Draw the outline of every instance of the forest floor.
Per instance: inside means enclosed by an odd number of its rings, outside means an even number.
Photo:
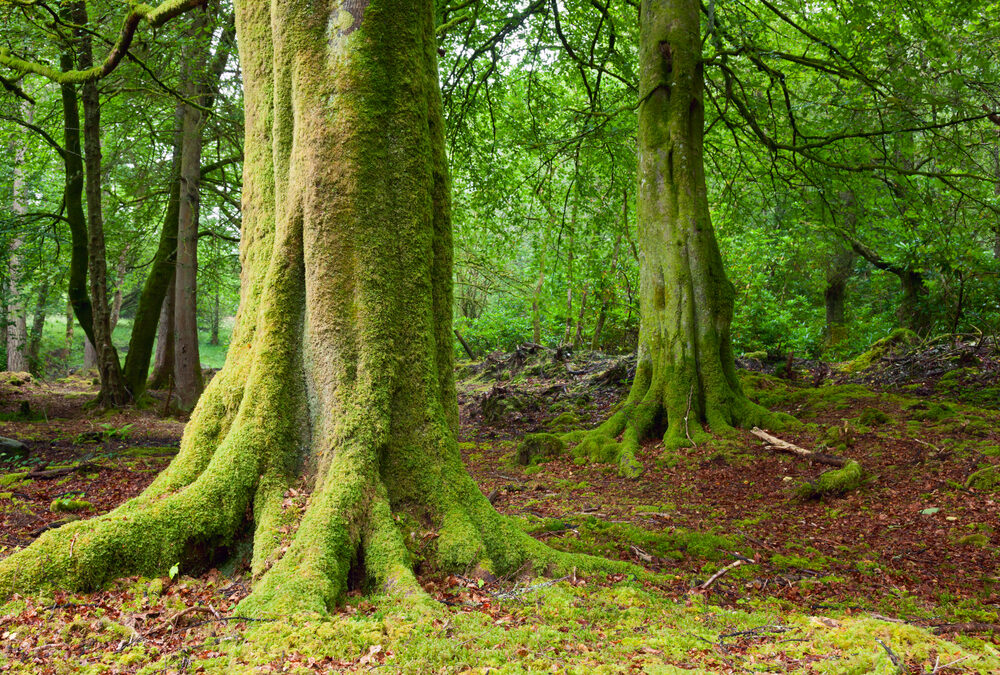
[[[626,560],[658,573],[648,581],[622,575],[554,580],[478,580],[427,573],[424,586],[442,603],[439,616],[412,615],[375,597],[352,596],[344,610],[323,621],[292,618],[266,624],[233,617],[229,611],[249,590],[241,570],[179,570],[175,578],[125,580],[91,595],[44,594],[7,603],[0,619],[0,672],[607,672],[1000,673],[999,493],[972,475],[1000,464],[1000,379],[995,347],[953,342],[906,350],[878,349],[840,370],[821,363],[793,362],[779,378],[767,364],[745,363],[741,376],[750,396],[771,409],[791,413],[803,424],[774,434],[808,449],[823,449],[860,462],[866,474],[860,489],[812,501],[798,496],[797,487],[816,478],[824,468],[770,449],[745,430],[699,447],[668,453],[655,440],[645,444],[639,458],[646,470],[637,480],[620,479],[613,465],[577,463],[570,451],[527,466],[516,463],[517,446],[525,434],[589,428],[605,417],[626,392],[631,362],[626,358],[572,357],[531,346],[459,367],[462,453],[474,478],[500,511],[516,517],[524,528],[553,547]],[[0,379],[0,435],[25,441],[31,456],[0,468],[0,557],[30,543],[42,530],[73,518],[105,512],[142,490],[175,454],[184,421],[160,418],[155,409],[95,415],[85,404],[96,393],[91,380],[77,377],[39,383],[5,373]]]

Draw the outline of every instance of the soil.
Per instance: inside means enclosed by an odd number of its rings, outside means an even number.
[[[996,643],[994,620],[1000,607],[997,570],[1000,535],[999,495],[964,487],[971,472],[1000,462],[1000,413],[992,409],[942,405],[955,398],[928,378],[871,378],[883,391],[831,386],[831,366],[800,367],[793,381],[758,375],[750,391],[773,409],[791,414],[807,424],[798,430],[774,432],[783,439],[813,450],[831,439],[831,427],[847,428],[835,452],[860,462],[867,478],[860,490],[810,501],[797,497],[795,487],[828,469],[768,449],[746,430],[708,445],[667,454],[657,440],[646,442],[638,458],[646,470],[637,480],[621,479],[611,465],[575,463],[571,452],[536,466],[522,468],[513,461],[518,441],[527,433],[551,431],[550,421],[571,411],[579,428],[589,428],[607,416],[626,393],[632,366],[628,357],[577,357],[536,347],[511,355],[494,355],[480,364],[460,368],[461,448],[471,474],[500,511],[527,519],[536,536],[557,547],[615,556],[665,574],[664,591],[674,594],[705,593],[716,603],[733,606],[773,598],[808,612],[834,607],[868,611],[946,631],[971,631]],[[29,544],[41,530],[68,516],[53,510],[54,502],[67,497],[90,502],[79,517],[104,513],[143,490],[170,460],[183,430],[184,420],[159,417],[159,407],[102,414],[88,406],[97,392],[92,379],[71,378],[49,383],[3,377],[0,384],[0,435],[25,441],[31,451],[28,461],[0,466],[0,474],[83,465],[88,468],[52,478],[0,484],[0,557]],[[164,603],[172,596],[223,614],[248,592],[248,582],[238,575],[225,578],[212,569],[199,585],[166,583],[163,599],[144,597],[143,635],[162,650],[185,648],[175,624],[204,619],[189,614],[177,619]],[[96,611],[136,600],[128,579],[80,604],[58,593],[48,611],[87,619]],[[489,585],[430,574],[427,588],[445,603],[462,602],[490,612]],[[641,531],[644,537],[697,533],[715,536],[712,550],[681,547],[669,556],[648,552],[621,532]],[[887,416],[884,422],[864,425],[858,419],[876,409]],[[739,558],[745,563],[703,587],[712,575]],[[633,528],[601,537],[601,523]],[[913,399],[897,395],[910,382]]]

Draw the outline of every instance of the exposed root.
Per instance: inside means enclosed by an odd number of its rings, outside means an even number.
[[[764,424],[778,429],[795,422],[790,416],[771,412],[747,399],[737,385],[732,385],[727,381],[698,395],[692,395],[699,390],[687,379],[679,382],[651,377],[647,368],[638,371],[629,396],[619,410],[594,430],[582,434],[571,432],[561,437],[567,442],[580,441],[572,451],[577,460],[618,464],[619,475],[632,478],[639,476],[644,469],[637,455],[642,442],[652,437],[656,429],[666,426],[662,439],[667,452],[686,447],[696,447],[711,440],[712,433],[725,436],[732,434],[735,428],[747,428]]]

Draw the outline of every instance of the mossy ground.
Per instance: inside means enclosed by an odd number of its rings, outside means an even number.
[[[504,426],[482,425],[464,406],[461,451],[481,490],[526,531],[555,549],[605,556],[644,567],[656,576],[640,582],[622,575],[570,579],[518,578],[424,576],[420,580],[436,602],[430,611],[414,611],[380,596],[351,592],[347,606],[327,617],[296,616],[266,623],[214,618],[230,616],[251,585],[239,566],[190,578],[121,581],[94,595],[44,594],[18,599],[2,609],[0,664],[13,672],[215,672],[219,673],[376,671],[381,672],[685,672],[894,673],[892,663],[874,638],[884,641],[916,673],[962,658],[949,672],[998,672],[1000,649],[991,631],[931,633],[936,624],[1000,623],[997,570],[999,521],[991,492],[965,486],[968,475],[1000,464],[998,412],[949,401],[876,393],[856,385],[807,387],[774,377],[742,374],[750,398],[800,418],[801,428],[777,434],[796,443],[857,459],[867,471],[864,483],[846,494],[804,502],[795,488],[821,475],[823,468],[765,450],[756,439],[744,433],[667,453],[656,442],[644,444],[638,458],[647,470],[637,480],[623,480],[612,465],[577,464],[568,452],[527,468],[514,461],[518,443],[526,431],[547,433],[567,402],[581,419],[598,421],[622,390],[593,390],[583,406],[573,389]],[[116,426],[135,423],[135,432],[96,473],[28,483],[20,466],[3,469],[2,532],[7,547],[21,546],[34,523],[64,516],[47,511],[56,495],[82,495],[103,513],[123,496],[113,489],[145,483],[169,460],[166,427],[148,411],[109,421]],[[73,445],[85,415],[82,397],[51,397],[49,410],[76,410],[77,418],[53,416],[51,431],[25,420],[0,429],[0,435],[31,434],[34,453],[52,452],[53,466],[64,465],[105,448],[104,442]],[[699,592],[698,587],[738,555],[750,560]],[[545,391],[545,381],[526,378],[523,386]],[[170,621],[191,606],[202,608]]]
[[[231,581],[213,575],[197,580],[124,580],[97,596],[57,596],[17,600],[5,606],[5,640],[0,652],[0,663],[8,672],[35,673],[42,664],[53,673],[146,673],[167,672],[250,673],[286,672],[503,673],[679,673],[684,672],[893,673],[892,663],[876,639],[890,646],[912,668],[931,669],[936,659],[942,664],[962,659],[962,672],[995,673],[1000,657],[991,644],[975,639],[938,637],[922,627],[886,621],[851,610],[824,608],[812,613],[790,611],[779,603],[755,602],[739,608],[720,607],[702,596],[619,577],[567,580],[518,586],[450,577],[426,584],[440,603],[431,612],[409,612],[390,601],[354,596],[340,612],[324,618],[301,616],[271,622],[215,621],[208,605],[227,616],[234,598]],[[204,607],[205,611],[182,614],[190,606]]]

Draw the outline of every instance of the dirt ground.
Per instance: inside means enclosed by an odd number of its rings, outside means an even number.
[[[859,384],[836,384],[815,368],[785,379],[759,373],[744,373],[744,385],[753,399],[801,420],[799,428],[774,432],[783,439],[810,449],[823,447],[861,463],[866,476],[860,489],[812,500],[799,497],[795,489],[828,468],[770,450],[746,430],[702,446],[669,453],[655,440],[645,444],[639,457],[646,470],[638,479],[619,478],[614,465],[578,463],[570,451],[543,463],[523,467],[514,460],[517,445],[526,433],[589,428],[608,414],[627,391],[628,359],[577,360],[538,349],[511,361],[510,354],[460,369],[461,450],[472,475],[501,512],[522,518],[531,533],[558,548],[625,559],[666,575],[663,591],[681,596],[695,590],[722,606],[741,607],[765,600],[812,613],[828,608],[864,612],[953,634],[972,634],[995,644],[1000,595],[997,569],[1000,519],[996,493],[967,486],[970,474],[1000,462],[1000,412],[977,399],[977,407],[959,403],[944,370],[931,379],[892,381],[879,392]],[[159,417],[159,407],[102,414],[87,405],[97,391],[92,380],[79,377],[41,383],[5,374],[0,377],[0,435],[26,442],[31,456],[0,467],[0,557],[28,544],[43,531],[70,519],[103,513],[140,492],[175,454],[185,421]],[[186,649],[175,627],[206,619],[196,612],[179,616],[145,593],[140,601],[122,584],[81,605],[57,593],[48,610],[88,620],[89,612],[124,602],[139,602],[139,630],[162,649]],[[238,570],[227,577],[212,569],[198,585],[166,583],[166,589],[221,616],[249,591]],[[479,598],[480,611],[489,611],[488,591],[463,579],[431,576],[426,584],[441,600]],[[715,573],[738,560],[743,562],[698,591]],[[1,620],[25,623],[35,620],[26,614]],[[0,649],[9,655],[18,648],[6,642]],[[71,501],[81,510],[65,511]]]

